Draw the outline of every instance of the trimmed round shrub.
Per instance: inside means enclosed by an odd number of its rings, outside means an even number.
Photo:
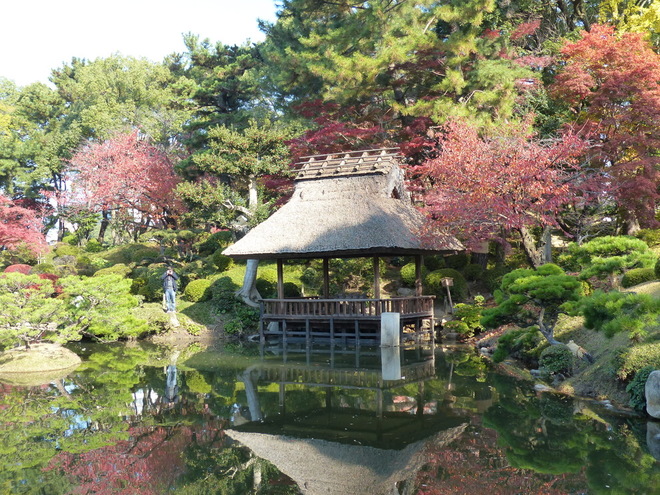
[[[93,276],[95,277],[107,275],[112,274],[117,274],[126,277],[130,274],[132,270],[129,266],[122,264],[117,264],[110,267],[100,269],[95,272]]]
[[[273,298],[277,296],[276,284],[268,280],[261,278],[257,278],[255,285],[261,297],[266,298]]]
[[[626,390],[630,395],[629,405],[635,409],[642,412],[645,410],[646,404],[645,386],[649,376],[656,368],[655,366],[647,365],[640,369],[635,375],[632,381],[627,385]]]
[[[574,356],[571,350],[564,344],[550,345],[542,351],[539,360],[539,366],[542,372],[550,376],[559,374],[570,375],[572,372],[574,364]]]
[[[468,297],[468,291],[467,282],[461,273],[454,269],[450,268],[444,268],[430,273],[426,276],[425,283],[425,293],[444,299],[447,295],[447,289],[442,284],[442,279],[448,277],[453,279],[453,284],[450,288],[452,302],[457,302],[462,301]]]
[[[213,282],[208,279],[200,279],[192,281],[186,285],[183,296],[187,300],[193,302],[198,302],[205,301],[211,298],[211,292],[210,288]]]
[[[623,288],[628,288],[642,283],[651,281],[656,279],[656,271],[652,268],[636,268],[628,271],[623,275],[621,283]]]
[[[25,275],[27,275],[31,273],[33,267],[29,265],[25,264],[14,264],[5,268],[4,271],[6,273],[11,273],[16,272],[21,273]]]
[[[300,288],[295,283],[291,282],[285,282],[283,285],[284,298],[296,298],[301,297],[302,294]]]
[[[221,248],[212,255],[212,259],[214,264],[219,272],[224,272],[232,265],[233,261],[230,257],[223,255]]]
[[[415,272],[415,263],[408,263],[401,268],[400,273],[401,279],[404,286],[409,287],[414,287],[416,279]],[[429,271],[424,264],[422,267],[422,281],[428,275]]]

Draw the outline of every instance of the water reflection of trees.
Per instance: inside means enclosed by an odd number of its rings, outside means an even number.
[[[95,352],[87,352],[82,366],[64,380],[39,387],[26,388],[3,386],[0,391],[0,492],[5,493],[132,493],[147,494],[173,491],[177,493],[204,493],[246,493],[262,483],[276,482],[280,488],[275,493],[297,493],[297,489],[267,462],[256,459],[247,449],[235,445],[224,433],[231,402],[235,397],[235,371],[230,383],[221,383],[214,393],[213,383],[216,377],[202,371],[176,372],[176,366],[163,359],[163,350],[138,345],[130,346],[104,346]]]
[[[512,467],[557,475],[575,474],[586,478],[591,493],[626,494],[648,494],[660,485],[660,469],[654,458],[646,452],[643,437],[635,435],[628,422],[619,419],[617,424],[611,424],[601,419],[583,402],[569,397],[547,393],[537,394],[530,393],[531,388],[521,389],[520,383],[503,377],[496,377],[500,397],[499,402],[484,413],[484,425],[497,431],[499,444],[504,447],[508,461]]]

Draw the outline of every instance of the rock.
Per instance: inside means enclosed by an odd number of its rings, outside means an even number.
[[[650,453],[656,460],[660,461],[660,423],[656,422],[649,421],[647,424],[647,445]]]
[[[646,382],[645,389],[646,405],[647,413],[654,418],[660,419],[660,370],[656,370],[651,372]]]
[[[415,295],[415,289],[402,287],[397,289],[397,295],[403,297],[411,297]]]

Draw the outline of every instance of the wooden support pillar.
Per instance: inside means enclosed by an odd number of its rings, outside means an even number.
[[[323,294],[325,299],[329,299],[330,295],[329,282],[329,258],[323,258]]]
[[[277,260],[277,293],[278,299],[284,299],[284,293],[283,270],[283,261],[280,257]]]
[[[423,291],[422,276],[422,265],[423,259],[421,255],[415,255],[415,293],[417,297],[422,296]]]
[[[380,265],[378,256],[373,256],[374,279],[374,299],[381,299],[380,281],[381,283],[380,276]]]

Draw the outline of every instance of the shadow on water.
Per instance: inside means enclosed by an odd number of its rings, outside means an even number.
[[[534,384],[497,372],[470,349],[415,346],[397,348],[274,346],[240,346],[218,350],[194,345],[181,349],[134,343],[98,346],[74,346],[84,363],[68,376],[34,387],[0,384],[0,485],[5,493],[165,493],[308,494],[323,493],[389,494],[516,493],[573,494],[594,493],[655,494],[660,483],[658,423],[612,413],[598,403],[534,391]]]

